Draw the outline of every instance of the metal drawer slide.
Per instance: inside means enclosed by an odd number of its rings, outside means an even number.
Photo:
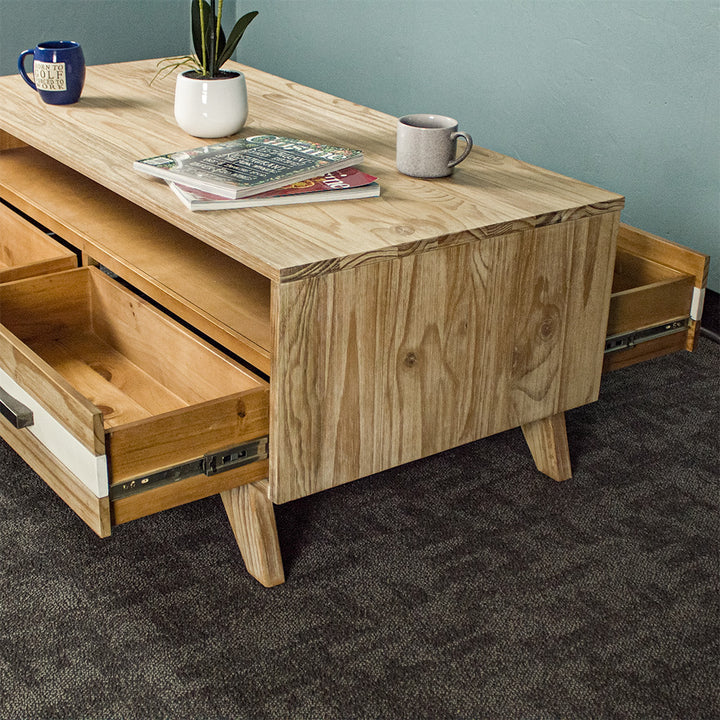
[[[188,478],[203,474],[209,477],[245,465],[268,458],[268,437],[264,436],[233,447],[209,453],[199,458],[143,476],[118,483],[110,486],[110,497],[112,501],[140,493]]]
[[[637,344],[686,330],[689,326],[689,318],[685,318],[638,330],[634,330],[626,333],[621,333],[613,335],[607,337],[605,347],[605,354],[634,347]]]

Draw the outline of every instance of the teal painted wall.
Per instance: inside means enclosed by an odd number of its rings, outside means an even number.
[[[81,43],[88,65],[154,57],[163,57],[186,53],[189,48],[190,27],[189,0],[0,0],[0,75],[15,72],[19,52],[34,46],[40,41],[54,39],[74,40]],[[28,59],[27,68],[32,67]]]
[[[700,0],[238,0],[239,11],[260,10],[239,51],[240,61],[395,115],[416,112],[434,112],[455,116],[478,144],[618,192],[627,196],[624,221],[713,255],[709,287],[720,292],[720,1]]]
[[[712,255],[709,287],[720,290],[720,0],[236,0],[237,13],[260,9],[239,49],[238,60],[395,115],[427,111],[454,115],[479,144],[626,195],[625,221]],[[89,64],[185,53],[188,49],[188,0],[0,0],[0,74],[14,72],[17,53],[44,37],[72,37],[83,43]]]

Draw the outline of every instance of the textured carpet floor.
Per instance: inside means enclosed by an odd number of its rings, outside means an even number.
[[[265,590],[245,573],[220,501],[213,498],[117,528],[110,539],[100,540],[0,441],[0,719],[45,718],[111,719],[200,718],[378,719],[719,718],[720,673],[718,418],[720,347],[703,339],[696,354],[681,353],[605,376],[599,402],[566,414],[575,477],[557,484],[537,473],[518,429],[276,509],[287,577],[286,585]]]

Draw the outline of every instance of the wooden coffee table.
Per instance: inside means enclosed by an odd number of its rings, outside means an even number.
[[[359,148],[365,152],[364,170],[380,178],[381,198],[201,213],[187,211],[164,184],[134,172],[133,160],[204,143],[185,135],[173,122],[173,79],[148,84],[155,70],[154,60],[90,67],[81,102],[71,106],[47,106],[15,76],[0,78],[0,196],[19,220],[11,220],[13,238],[35,233],[30,221],[52,231],[80,253],[80,269],[38,273],[0,285],[0,369],[23,404],[35,409],[35,424],[17,428],[14,419],[0,419],[2,435],[100,536],[109,534],[113,525],[220,492],[249,571],[267,586],[284,581],[272,503],[284,503],[520,425],[539,470],[559,481],[571,476],[563,412],[598,398],[622,196],[477,147],[451,178],[423,181],[398,174],[394,163],[395,118],[245,66],[251,114],[242,134],[274,133]],[[93,476],[56,454],[37,426],[42,417],[76,443]],[[112,281],[95,264],[120,277],[119,289],[105,286]],[[44,315],[42,332],[26,320]]]

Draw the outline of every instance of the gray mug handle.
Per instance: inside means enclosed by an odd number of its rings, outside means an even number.
[[[473,142],[469,133],[461,131],[451,133],[451,139],[455,140],[458,138],[464,139],[466,146],[463,152],[460,156],[449,163],[448,167],[453,167],[463,161],[469,154],[473,146]]]

